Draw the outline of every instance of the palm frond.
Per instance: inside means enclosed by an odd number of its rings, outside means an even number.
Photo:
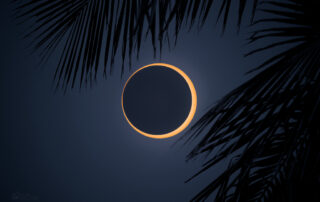
[[[290,192],[292,196],[296,194],[287,185],[291,183],[297,183],[303,181],[303,177],[312,171],[305,171],[307,165],[313,162],[319,167],[319,160],[320,154],[315,145],[319,145],[320,127],[318,126],[320,114],[320,40],[320,25],[317,21],[319,17],[319,2],[315,1],[292,0],[283,2],[273,1],[264,1],[261,5],[272,5],[273,9],[262,10],[275,16],[260,19],[254,22],[254,26],[260,23],[270,23],[269,28],[258,29],[250,38],[249,43],[255,43],[264,38],[278,38],[270,44],[252,51],[248,55],[268,50],[283,45],[292,45],[288,49],[264,62],[253,70],[262,69],[256,76],[228,94],[207,112],[193,127],[193,131],[188,139],[201,138],[201,140],[187,157],[192,158],[202,155],[209,156],[203,167],[194,177],[206,171],[229,156],[234,156],[228,168],[199,193],[194,199],[195,201],[204,200],[215,192],[215,201],[246,201],[287,200],[283,194]],[[274,28],[275,23],[283,23],[281,27]],[[313,169],[312,172],[319,175],[319,171]],[[278,191],[279,187],[286,188],[282,191]]]
[[[158,47],[161,54],[162,47],[165,40],[170,44],[169,35],[170,26],[173,27],[175,37],[177,38],[184,21],[191,28],[196,23],[201,26],[205,23],[208,16],[212,9],[214,2],[213,0],[195,0],[191,1],[177,0],[176,1],[164,0],[157,1],[153,0],[134,0],[130,1],[96,0],[71,0],[67,1],[57,0],[13,0],[16,6],[15,12],[18,20],[19,19],[30,27],[24,37],[32,38],[32,46],[36,52],[38,50],[43,61],[46,61],[52,53],[59,50],[61,53],[60,60],[54,76],[56,82],[56,86],[66,88],[70,86],[74,88],[78,80],[81,88],[83,83],[87,84],[95,79],[99,71],[105,76],[113,72],[115,58],[120,55],[122,62],[122,73],[124,69],[124,62],[128,60],[129,66],[131,68],[132,53],[136,52],[137,57],[139,55],[143,34],[150,37],[155,55]],[[219,7],[219,17],[222,16],[223,23],[223,27],[226,26],[230,8],[233,3],[229,0],[221,0]],[[252,16],[254,13],[258,0],[251,1],[245,0],[239,1],[239,18],[238,25],[240,26],[245,8],[252,4]],[[100,66],[104,67],[102,72]]]
[[[102,55],[104,58],[104,74],[107,75],[107,63],[110,62],[110,67],[109,72],[112,72],[112,65],[119,46],[119,42],[122,34],[124,43],[122,43],[122,57],[125,61],[127,51],[131,54],[133,47],[134,39],[128,36],[133,35],[136,20],[139,14],[148,7],[148,1],[111,1],[89,0],[82,0],[64,1],[58,0],[48,1],[27,0],[23,1],[15,1],[17,5],[16,10],[17,18],[29,22],[32,26],[30,30],[24,37],[33,37],[33,46],[36,50],[41,49],[40,56],[44,59],[48,58],[60,43],[63,45],[60,61],[56,70],[55,77],[57,80],[57,85],[67,86],[71,83],[73,88],[78,77],[81,84],[96,77]],[[139,47],[139,40],[137,45]],[[127,45],[128,40],[129,48]]]

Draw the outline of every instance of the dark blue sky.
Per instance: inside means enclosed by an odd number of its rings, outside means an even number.
[[[118,70],[106,80],[100,77],[93,87],[70,91],[64,95],[62,90],[55,93],[52,87],[52,81],[59,54],[54,54],[44,66],[38,67],[39,57],[26,48],[27,42],[20,38],[24,32],[23,27],[15,25],[8,5],[2,1],[0,11],[1,34],[0,61],[1,67],[0,80],[1,100],[0,104],[1,164],[0,171],[1,199],[11,199],[16,195],[23,197],[31,196],[43,201],[53,202],[60,201],[187,201],[212,179],[207,176],[202,176],[187,184],[183,182],[199,169],[203,159],[185,163],[185,157],[193,145],[182,146],[182,144],[173,145],[182,134],[163,140],[150,139],[139,134],[130,127],[123,116],[121,106],[121,93],[125,82],[132,72],[145,65],[156,62],[165,62],[181,68],[192,80],[197,91],[198,99],[197,112],[191,124],[203,114],[209,106],[248,78],[243,74],[254,65],[241,56],[245,53],[243,35],[227,31],[223,38],[218,31],[213,31],[213,20],[209,20],[203,30],[198,33],[195,29],[188,32],[182,31],[176,47],[170,51],[165,47],[161,59],[153,57],[153,52],[149,42],[143,44],[139,61],[134,61],[131,72],[126,69],[122,80]],[[212,178],[226,165],[221,164],[209,173]],[[115,67],[121,67],[121,62],[116,62]]]

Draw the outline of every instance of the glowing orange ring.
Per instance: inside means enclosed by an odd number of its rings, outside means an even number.
[[[189,125],[195,114],[197,105],[197,97],[195,88],[191,80],[190,79],[183,71],[176,67],[172,65],[163,63],[154,63],[142,67],[134,72],[129,78],[125,84],[124,88],[123,89],[121,98],[121,102],[123,113],[127,121],[134,130],[143,135],[150,138],[161,139],[168,138],[176,135],[181,132]],[[151,66],[163,66],[171,69],[175,71],[181,75],[184,78],[188,85],[191,93],[191,98],[192,98],[190,111],[185,121],[176,129],[168,133],[154,135],[156,134],[150,134],[143,131],[135,127],[130,121],[126,115],[123,104],[123,97],[124,91],[127,85],[127,84],[134,75],[141,70]]]

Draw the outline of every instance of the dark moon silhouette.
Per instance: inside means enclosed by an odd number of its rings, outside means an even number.
[[[147,133],[158,135],[170,132],[178,128],[186,119],[190,111],[192,99],[190,89],[185,79],[177,72],[169,68],[160,66],[150,66],[152,67],[145,68],[139,71],[131,77],[126,86],[123,93],[123,107],[127,117],[135,127]]]

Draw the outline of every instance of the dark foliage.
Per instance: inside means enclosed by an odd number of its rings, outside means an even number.
[[[122,61],[122,72],[124,68],[124,62],[128,60],[128,66],[131,66],[132,53],[135,52],[138,58],[143,36],[149,36],[152,42],[155,55],[157,46],[161,54],[162,45],[165,40],[170,44],[169,35],[168,31],[173,23],[172,30],[177,38],[183,22],[188,22],[191,28],[196,20],[201,25],[204,23],[212,7],[213,0],[193,1],[175,0],[177,1],[163,0],[156,1],[152,0],[113,1],[109,0],[12,0],[17,5],[15,11],[17,19],[32,25],[25,36],[33,39],[32,44],[35,50],[40,52],[40,57],[45,61],[60,45],[64,46],[61,52],[61,57],[54,77],[58,87],[74,87],[79,80],[80,88],[82,84],[95,79],[102,65],[104,76],[112,72],[115,57],[120,54]],[[219,17],[224,14],[223,21],[223,27],[227,22],[228,14],[231,0],[226,0],[221,3]],[[246,2],[246,0],[242,0],[239,6],[239,26]]]
[[[292,45],[288,49],[267,60],[255,69],[263,69],[259,74],[227,95],[206,113],[193,127],[194,132],[189,138],[200,138],[202,131],[207,130],[199,143],[189,155],[188,159],[204,154],[210,156],[211,151],[215,151],[196,176],[223,160],[229,155],[233,157],[226,170],[195,197],[195,201],[207,199],[212,193],[216,192],[215,201],[304,201],[309,197],[309,201],[319,201],[319,192],[313,190],[319,190],[320,152],[318,147],[320,143],[320,45],[320,30],[319,15],[320,2],[316,1],[290,0],[292,1],[264,1],[261,5],[261,10],[273,15],[255,21],[254,26],[263,23],[270,28],[261,28],[254,32],[250,39],[250,43],[254,43],[265,38],[278,38],[274,42],[264,47],[258,48],[247,54],[249,55],[283,45]],[[273,9],[267,9],[263,7],[272,5]],[[273,27],[277,23],[282,23],[277,27]]]

